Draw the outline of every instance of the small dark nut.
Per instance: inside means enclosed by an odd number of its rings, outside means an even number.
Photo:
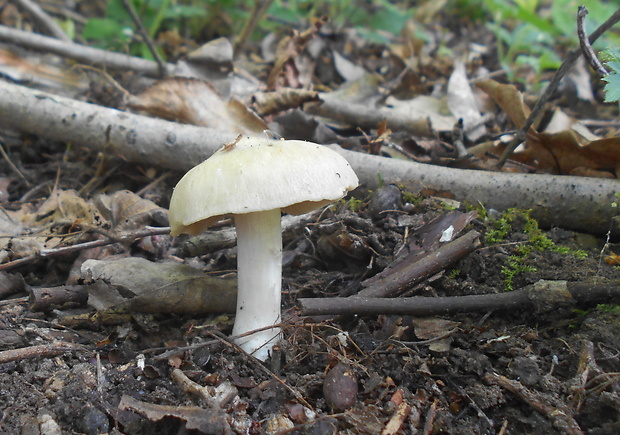
[[[335,367],[331,369],[325,378],[323,388],[324,397],[328,406],[334,410],[345,410],[352,407],[356,401],[358,389],[358,384],[355,375],[349,366],[339,362]]]

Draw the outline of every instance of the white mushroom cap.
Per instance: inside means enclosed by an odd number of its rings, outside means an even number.
[[[302,214],[339,199],[358,185],[358,178],[346,160],[336,152],[324,146],[304,141],[285,141],[251,137],[245,137],[236,142],[221,149],[204,162],[190,170],[179,182],[175,188],[171,201],[169,218],[172,236],[184,233],[197,235],[217,221],[226,216],[276,209],[292,214]]]

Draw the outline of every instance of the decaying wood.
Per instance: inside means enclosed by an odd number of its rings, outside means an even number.
[[[574,418],[571,410],[561,402],[555,399],[549,394],[540,393],[529,389],[517,381],[495,373],[490,373],[485,376],[485,380],[491,384],[496,384],[511,392],[525,402],[531,407],[547,417],[553,424],[562,433],[573,435],[578,435],[583,434],[583,432]]]
[[[72,351],[84,348],[81,346],[76,344],[65,342],[58,342],[58,343],[34,346],[3,351],[0,351],[0,363],[4,363],[19,360],[31,358],[56,356],[68,351]]]
[[[536,313],[543,314],[563,308],[586,307],[602,303],[620,303],[620,281],[573,282],[541,280],[537,283],[519,290],[504,293],[477,295],[442,297],[373,298],[367,297],[327,298],[301,298],[297,301],[303,315],[371,315],[388,314],[422,316],[444,315],[465,312],[527,309]]]
[[[619,185],[617,180],[569,176],[555,176],[540,174],[513,174],[449,168],[375,156],[345,150],[334,146],[349,161],[365,188],[374,189],[382,182],[396,182],[413,191],[423,188],[451,191],[457,199],[475,204],[480,202],[486,207],[501,210],[513,207],[533,209],[535,217],[545,226],[557,226],[590,233],[605,234],[618,210],[612,207]],[[164,121],[80,102],[0,81],[0,121],[5,127],[120,155],[129,160],[179,170],[187,170],[207,158],[224,144],[232,142],[237,137],[234,133]],[[613,229],[617,232],[619,223],[616,218]]]
[[[74,306],[85,306],[88,299],[88,292],[85,286],[79,285],[73,286],[43,287],[29,287],[29,309],[34,312],[37,311],[46,311],[55,308]]]
[[[369,286],[359,292],[356,296],[369,298],[373,297],[380,298],[392,297],[402,293],[407,289],[427,278],[441,271],[475,249],[481,243],[479,239],[480,234],[473,230],[449,243],[425,255],[413,263],[399,269],[390,274],[375,281]]]

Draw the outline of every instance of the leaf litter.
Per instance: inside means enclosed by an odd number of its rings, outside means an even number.
[[[135,238],[138,231],[166,227],[166,206],[177,174],[166,177],[166,168],[152,168],[111,155],[103,162],[81,147],[47,142],[43,137],[19,153],[13,145],[8,154],[31,181],[28,185],[16,177],[7,181],[2,197],[2,301],[0,305],[0,386],[11,394],[1,411],[0,426],[5,433],[180,433],[416,433],[613,433],[617,428],[618,325],[613,305],[590,308],[559,301],[556,309],[542,316],[533,311],[422,317],[398,315],[302,317],[295,300],[302,298],[348,297],[382,278],[397,280],[399,271],[425,257],[433,272],[399,287],[404,296],[458,296],[496,294],[505,290],[503,271],[516,255],[523,255],[522,269],[514,272],[512,286],[522,289],[539,281],[591,283],[593,291],[612,290],[619,271],[602,256],[616,247],[610,242],[556,228],[544,234],[552,244],[589,253],[587,260],[549,249],[525,253],[519,248],[541,242],[525,213],[505,228],[501,240],[489,236],[506,222],[499,211],[457,201],[447,192],[429,190],[417,196],[395,185],[360,193],[287,230],[284,241],[284,340],[265,366],[243,354],[227,338],[233,324],[225,315],[234,310],[234,275],[236,252],[225,221],[225,243],[200,247],[184,236],[175,240],[158,231]],[[281,39],[266,70],[255,64],[256,77],[231,78],[230,69],[220,69],[219,84],[202,81],[218,68],[186,72],[202,78],[169,78],[138,86],[124,97],[128,107],[170,120],[239,133],[290,132],[285,137],[337,142],[353,150],[453,165],[491,168],[504,144],[491,136],[523,125],[528,114],[528,90],[489,80],[468,85],[476,61],[456,63],[433,49],[437,36],[421,22],[404,26],[402,44],[382,47],[384,56],[353,34],[339,44],[321,34],[332,30],[318,20],[306,29]],[[618,177],[617,137],[583,135],[568,128],[550,133],[532,128],[508,170]],[[460,231],[469,231],[468,245],[455,250],[453,262],[433,264],[445,245],[461,239]],[[232,52],[221,42],[205,51],[221,65],[232,65]],[[63,254],[63,248],[99,240],[109,244]],[[478,163],[459,154],[455,141],[463,138]],[[248,97],[260,88],[269,92],[269,103]],[[91,180],[97,180],[93,194],[77,192]],[[614,292],[590,303],[618,301]],[[30,185],[46,183],[54,189],[28,190]],[[482,112],[493,113],[492,122],[480,123]],[[459,117],[464,120],[464,135],[454,128]],[[62,290],[80,297],[51,297]],[[479,139],[487,141],[482,152],[473,147]],[[198,52],[186,59],[200,66]],[[252,100],[259,109],[262,119],[249,108]],[[498,112],[478,90],[500,106]],[[419,38],[418,30],[429,32],[426,40]],[[323,82],[308,82],[309,77],[321,77]],[[88,74],[101,85],[100,76]]]

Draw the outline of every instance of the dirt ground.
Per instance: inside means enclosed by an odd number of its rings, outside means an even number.
[[[534,301],[508,308],[491,305],[477,311],[430,315],[380,314],[303,315],[300,299],[350,297],[368,285],[368,281],[417,250],[430,257],[443,245],[437,240],[456,218],[468,221],[452,237],[474,234],[475,241],[454,260],[407,287],[403,297],[500,296],[544,281],[565,281],[597,289],[620,277],[617,255],[620,246],[602,238],[555,228],[539,232],[524,210],[505,214],[439,197],[442,191],[414,195],[391,185],[374,192],[359,192],[288,228],[284,234],[283,339],[264,364],[248,356],[229,340],[234,320],[231,314],[159,311],[147,313],[132,309],[95,310],[91,304],[95,283],[82,275],[79,269],[87,259],[138,258],[156,264],[183,263],[217,278],[230,278],[236,270],[236,250],[229,241],[201,248],[186,237],[172,238],[166,233],[42,258],[41,248],[62,247],[122,234],[130,218],[117,220],[92,212],[97,193],[109,200],[116,192],[129,192],[165,211],[180,173],[125,160],[115,155],[2,129],[0,240],[4,243],[0,263],[0,433],[5,434],[305,434],[620,434],[620,320],[617,297],[598,297],[571,304],[564,300]],[[384,47],[371,46],[349,54],[354,61],[368,60],[367,69],[380,72],[389,69],[385,90],[427,96],[446,83],[455,59],[430,59],[414,71],[395,55],[383,56]],[[357,125],[325,124],[299,109],[282,123],[283,135],[317,141],[327,131],[323,144],[351,137],[357,151],[369,152],[384,126],[372,126],[361,134]],[[423,162],[455,163],[454,154],[442,153],[452,137],[414,138],[409,132],[393,132]],[[570,101],[571,92],[562,88],[560,101],[574,118],[617,119],[617,107]],[[454,49],[473,41],[492,48],[493,36],[483,26],[458,24],[446,46]],[[333,90],[344,82],[334,67],[333,58],[322,56],[307,74]],[[67,193],[65,199],[94,220],[88,223],[68,209],[41,207],[57,192]],[[103,105],[102,93],[116,103],[110,84],[99,78],[91,83],[88,99]],[[40,289],[59,289],[72,296],[57,303],[35,304]],[[26,236],[5,236],[8,212],[23,219]],[[490,123],[495,136],[515,128],[501,111]],[[139,224],[165,228],[167,218],[147,209]],[[350,44],[343,35],[323,35],[330,53]],[[259,59],[248,73],[265,82],[269,62]],[[492,50],[480,59],[491,72],[502,69]],[[123,298],[129,298],[126,286],[106,284]],[[114,77],[129,89],[134,78],[119,74]],[[531,74],[523,89],[542,79]],[[534,164],[523,171],[537,172]],[[529,104],[537,96],[526,95]]]
[[[403,210],[387,211],[371,220],[367,201],[354,213],[347,202],[327,209],[313,227],[303,226],[285,234],[284,301],[284,341],[264,365],[247,357],[225,339],[232,326],[231,318],[169,314],[133,314],[68,327],[66,318],[93,311],[85,306],[33,312],[24,298],[5,300],[0,307],[0,344],[3,349],[33,349],[0,365],[1,432],[6,434],[69,433],[177,434],[182,433],[452,433],[527,433],[534,434],[573,433],[608,434],[620,432],[618,384],[620,327],[616,306],[561,307],[540,315],[531,309],[497,310],[423,318],[398,315],[301,317],[295,303],[298,298],[347,295],[359,290],[361,280],[377,272],[399,255],[407,226],[398,226],[405,216],[414,218],[418,227],[449,212],[433,197]],[[503,241],[486,242],[447,269],[416,286],[407,295],[452,296],[503,292],[507,281],[501,270],[516,247],[524,243],[524,217],[513,220]],[[619,278],[620,270],[601,260],[602,240],[557,229],[544,233],[558,246],[569,246],[568,254],[548,250],[528,254],[523,263],[537,269],[516,273],[512,286],[517,289],[542,279],[584,282],[595,277]],[[54,276],[71,268],[70,257],[51,262],[39,261],[21,271],[32,286],[44,284],[38,276]],[[235,248],[230,248],[185,260],[230,271],[235,268]],[[344,230],[363,241],[364,251],[351,251],[351,244],[337,245],[319,239]],[[468,226],[483,233],[494,227],[491,220],[478,218]],[[169,247],[170,253],[183,253],[183,238]],[[586,259],[573,255],[576,248],[588,251]],[[130,248],[136,254],[145,255],[136,244]]]

